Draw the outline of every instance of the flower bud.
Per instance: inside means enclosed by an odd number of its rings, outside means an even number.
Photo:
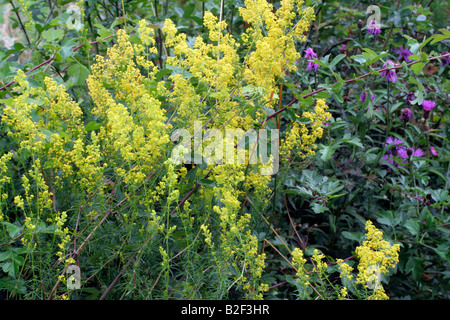
[[[357,24],[358,28],[361,29],[364,27],[364,22],[361,20],[359,20]]]
[[[408,157],[411,157],[413,153],[413,149],[409,148],[408,147],[407,152]]]
[[[413,119],[412,112],[409,108],[405,108],[401,110],[400,120],[405,123],[408,122],[409,122]]]

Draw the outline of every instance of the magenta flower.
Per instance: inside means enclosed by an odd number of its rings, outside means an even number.
[[[386,160],[393,165],[397,166],[402,165],[400,166],[405,166],[407,162],[407,160],[402,160],[399,165],[399,163],[394,161],[394,157],[399,157],[403,159],[408,159],[407,151],[406,147],[402,145],[403,141],[399,139],[389,136],[387,139],[385,144],[383,145],[384,147],[392,145],[396,147],[394,147],[389,149],[385,155],[383,155],[383,159]]]
[[[424,110],[423,119],[425,119],[425,120],[429,118],[430,111],[436,106],[436,103],[432,101],[428,100],[424,100],[422,103],[422,106]]]
[[[313,50],[312,48],[308,47],[306,51],[305,49],[305,58],[310,59],[317,59],[317,55]],[[314,71],[318,71],[317,70],[319,66],[319,65],[310,61],[308,61],[308,63],[307,67],[308,71],[311,71],[314,67]]]
[[[395,138],[393,138],[390,136],[386,139],[386,143],[382,146],[385,147],[386,147],[390,145],[394,145],[396,147],[394,148],[389,150],[388,152],[392,152],[393,149],[398,149],[403,143],[403,141],[399,139]]]
[[[412,56],[412,52],[407,49],[403,47],[399,47],[401,48],[395,50],[395,52],[399,54],[398,61],[400,62],[404,61],[408,62],[413,61],[408,58],[411,54]]]
[[[425,155],[425,151],[424,153],[420,148],[417,149],[411,148],[409,149],[408,150],[408,156],[411,152],[411,156],[423,157]]]
[[[342,55],[345,51],[346,46],[347,45],[343,44],[340,50],[340,52]]]
[[[412,112],[409,108],[405,108],[401,110],[400,120],[405,123],[408,122],[410,122],[413,118]]]
[[[397,75],[395,69],[389,69],[382,71],[381,74],[383,77],[387,79],[387,81],[391,81],[391,82],[395,83],[397,79]],[[394,62],[393,62],[390,60],[388,60],[388,62],[384,64],[383,65],[383,69],[385,69],[387,68],[389,64],[393,67],[395,66]]]
[[[424,100],[422,104],[423,109],[426,111],[431,111],[436,105],[436,103],[432,101],[428,100]]]
[[[374,19],[369,23],[368,30],[368,31],[370,34],[377,35],[381,33],[380,27],[379,26],[375,19]]]
[[[435,156],[439,155],[438,154],[436,150],[432,145],[430,148],[430,152]]]

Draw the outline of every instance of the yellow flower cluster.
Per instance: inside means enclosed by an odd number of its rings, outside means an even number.
[[[273,6],[268,1],[262,0],[245,0],[245,7],[240,7],[239,10],[242,17],[250,25],[242,36],[244,42],[248,47],[254,48],[246,57],[245,63],[248,67],[244,71],[247,82],[255,87],[259,87],[264,89],[265,93],[269,96],[272,92],[276,92],[276,81],[284,76],[285,73],[296,70],[295,61],[299,59],[300,55],[295,47],[295,40],[304,41],[305,39],[304,33],[308,30],[310,23],[315,19],[314,12],[311,7],[303,8],[303,0],[289,0],[281,1],[281,6],[278,10],[274,10]],[[295,17],[301,16],[300,20],[296,22]]]
[[[236,279],[237,283],[243,285],[243,289],[247,292],[248,296],[257,299],[262,299],[262,292],[267,291],[267,285],[259,282],[265,265],[265,253],[258,254],[258,241],[249,228],[251,217],[250,213],[240,213],[242,204],[239,198],[244,194],[239,187],[246,178],[244,173],[245,169],[244,165],[229,165],[219,165],[215,168],[213,178],[216,183],[216,187],[213,190],[215,197],[221,199],[221,206],[214,206],[213,210],[219,215],[221,228],[220,245],[220,253],[223,263],[229,264],[237,271]],[[211,244],[211,235],[205,226],[203,229],[207,242]],[[252,275],[250,279],[243,273]]]
[[[297,284],[298,292],[300,299],[307,299],[309,296],[308,292],[308,288],[310,285],[310,281],[309,283],[310,278],[305,268],[306,260],[304,257],[303,251],[299,248],[295,248],[291,253],[292,257],[292,264],[296,271],[296,278],[295,280]]]
[[[399,244],[390,245],[387,241],[381,239],[383,235],[381,231],[374,227],[371,221],[366,221],[366,239],[362,244],[356,248],[356,255],[359,260],[357,277],[354,280],[353,268],[350,264],[341,259],[336,259],[336,262],[339,267],[342,285],[338,286],[330,282],[327,275],[329,272],[329,266],[322,260],[326,257],[315,248],[311,260],[314,268],[310,271],[316,273],[315,279],[310,284],[310,276],[305,267],[306,261],[301,250],[297,247],[291,252],[292,256],[292,265],[296,272],[296,280],[298,292],[301,299],[310,299],[313,291],[323,299],[327,293],[323,286],[327,283],[331,284],[329,289],[335,290],[333,294],[339,300],[348,299],[349,289],[360,298],[375,300],[389,299],[380,283],[382,274],[386,274],[398,264],[398,258]],[[320,288],[315,288],[318,281]]]
[[[147,175],[161,156],[169,141],[168,131],[171,127],[165,124],[166,119],[159,100],[151,94],[149,89],[146,85],[146,80],[134,62],[135,55],[142,52],[141,48],[134,49],[128,35],[122,29],[117,32],[118,44],[108,50],[108,59],[97,55],[96,64],[92,66],[92,73],[87,80],[87,84],[96,107],[92,110],[105,124],[99,131],[97,138],[100,144],[104,146],[104,157],[110,160],[109,165],[114,167],[118,176],[131,186],[136,186],[143,183]],[[143,40],[150,45],[154,43],[150,37],[153,33],[142,22],[139,27]],[[150,79],[157,69],[150,71]]]
[[[316,104],[314,108],[314,112],[308,111],[304,112],[300,118],[304,118],[308,122],[295,122],[286,136],[280,148],[280,154],[285,157],[290,157],[292,150],[295,150],[298,156],[302,158],[315,154],[314,148],[318,147],[314,144],[318,138],[322,137],[323,133],[323,123],[330,119],[332,115],[325,110],[328,108],[324,99],[317,99]]]
[[[3,203],[7,201],[8,195],[4,190],[8,190],[4,186],[11,181],[11,179],[9,175],[9,168],[8,164],[11,159],[12,159],[13,155],[13,153],[9,152],[10,153],[3,154],[0,158],[0,222],[4,220],[5,218],[3,212]]]
[[[55,221],[57,228],[55,232],[55,234],[59,235],[61,241],[58,245],[59,250],[56,255],[59,257],[58,260],[64,263],[69,264],[73,262],[72,258],[65,259],[64,254],[66,247],[71,238],[70,237],[69,231],[67,227],[63,227],[67,219],[67,212],[63,212],[58,215],[55,216]]]
[[[328,267],[326,262],[322,261],[325,257],[325,255],[321,253],[316,249],[313,252],[312,260],[314,261],[314,271],[321,273],[325,272],[327,268]]]
[[[383,300],[390,298],[385,294],[383,286],[380,284],[382,274],[386,274],[395,267],[398,262],[400,246],[397,244],[392,245],[387,241],[383,239],[383,233],[375,227],[370,220],[366,222],[366,240],[359,246],[355,250],[356,255],[359,260],[358,267],[358,274],[354,283],[363,285],[364,289],[370,289],[374,291],[367,299]],[[344,283],[348,284],[352,283],[353,275],[353,268],[341,259],[336,259],[340,269],[340,276]]]
[[[389,273],[390,269],[395,267],[399,260],[399,252],[400,248],[399,244],[392,245],[387,241],[383,239],[383,233],[375,227],[370,220],[366,222],[366,239],[361,246],[357,247],[355,252],[357,257],[359,258],[358,271],[359,271],[356,283],[360,283],[367,286],[367,282],[369,281],[375,270],[381,274]]]
[[[16,195],[13,202],[24,211],[34,202],[35,216],[30,215],[25,221],[27,229],[33,230],[36,221],[43,220],[42,212],[51,212],[49,221],[55,222],[58,241],[57,257],[65,264],[72,263],[73,259],[65,259],[64,253],[70,240],[70,231],[65,225],[68,220],[66,211],[60,212],[53,201],[50,186],[59,190],[69,184],[77,193],[86,208],[95,202],[88,203],[97,192],[99,196],[111,185],[120,189],[129,201],[147,207],[149,214],[147,224],[142,226],[141,232],[164,232],[166,244],[177,226],[172,222],[189,217],[190,212],[202,203],[204,212],[209,210],[218,216],[220,236],[214,238],[209,228],[203,223],[201,229],[216,261],[233,269],[233,283],[240,285],[250,298],[261,298],[268,286],[260,281],[265,265],[265,254],[258,251],[258,240],[250,228],[256,207],[267,204],[270,192],[269,184],[271,176],[262,174],[247,164],[208,164],[215,187],[203,188],[194,198],[179,209],[176,219],[170,219],[170,210],[180,197],[181,183],[188,171],[165,159],[171,150],[169,134],[173,126],[186,128],[193,134],[194,121],[203,121],[202,135],[208,128],[249,130],[266,116],[263,106],[271,106],[279,97],[274,97],[277,82],[288,72],[295,71],[295,62],[300,56],[295,47],[295,41],[304,41],[304,35],[314,17],[312,8],[304,7],[302,0],[284,0],[276,11],[266,0],[245,0],[245,7],[239,8],[242,18],[250,24],[242,36],[244,49],[227,30],[227,25],[208,11],[204,16],[204,25],[208,32],[208,41],[199,36],[190,46],[185,34],[180,34],[170,19],[166,20],[162,31],[165,36],[164,45],[173,55],[167,57],[166,66],[174,71],[166,80],[154,81],[158,69],[150,59],[157,53],[154,29],[144,19],[138,23],[137,31],[140,41],[135,41],[122,29],[117,31],[117,44],[108,49],[106,56],[97,56],[86,81],[93,104],[92,112],[95,130],[88,130],[82,110],[77,102],[72,100],[64,87],[49,78],[44,79],[45,88],[30,88],[23,70],[18,72],[16,78],[18,94],[4,107],[2,121],[11,129],[9,134],[18,142],[20,151],[27,150],[33,157],[33,167],[21,178],[25,196]],[[313,154],[314,142],[323,135],[322,124],[330,117],[324,100],[319,99],[313,111],[304,112],[302,116],[307,122],[296,122],[285,140],[285,150],[295,149],[302,157]],[[305,261],[301,250],[293,250],[293,262],[305,293],[309,277],[304,271]],[[162,265],[168,275],[171,250],[161,247]],[[140,213],[133,209],[133,213],[120,216],[131,229]],[[319,273],[327,268],[322,255],[315,251],[313,258]],[[13,154],[0,157],[0,174],[4,173]],[[235,145],[239,136],[230,141],[227,136],[223,142],[226,146]],[[2,185],[9,182],[9,178],[0,175],[0,195]],[[159,214],[162,206],[167,213],[166,220]],[[32,195],[31,181],[37,188],[37,192]],[[140,187],[151,178],[141,194]],[[207,171],[198,170],[194,179]],[[108,200],[111,204],[114,195],[113,191]],[[161,166],[167,171],[161,175]],[[232,155],[236,162],[235,148]],[[165,104],[170,115],[166,115]]]

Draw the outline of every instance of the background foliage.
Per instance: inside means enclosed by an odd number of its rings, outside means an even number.
[[[246,199],[242,208],[251,213],[250,229],[258,244],[258,251],[265,253],[265,268],[260,281],[268,285],[262,296],[266,299],[296,299],[300,292],[290,256],[294,248],[302,248],[309,271],[315,270],[312,257],[316,248],[326,256],[327,270],[311,283],[334,282],[340,277],[336,259],[344,259],[356,268],[355,248],[364,240],[366,220],[372,221],[390,243],[400,245],[399,264],[382,280],[386,294],[392,299],[449,299],[449,197],[448,182],[450,177],[449,128],[449,57],[435,58],[449,51],[448,1],[379,1],[375,4],[381,8],[381,32],[377,37],[367,32],[367,9],[372,1],[307,1],[314,9],[316,16],[304,43],[296,43],[302,58],[298,60],[298,70],[287,73],[281,81],[280,106],[289,106],[277,117],[273,117],[268,124],[286,131],[299,113],[313,104],[315,98],[325,98],[332,116],[324,126],[324,136],[318,141],[315,155],[282,161],[279,173],[270,180],[269,202],[249,203]],[[77,193],[76,185],[66,181],[62,193],[53,195],[68,214],[66,223],[73,231],[76,224],[81,231],[75,248],[64,242],[65,233],[58,221],[65,219],[59,215],[50,222],[40,221],[31,234],[26,217],[17,205],[17,197],[27,194],[21,176],[34,167],[31,154],[17,153],[19,146],[7,133],[9,128],[3,121],[0,125],[0,149],[3,160],[10,153],[12,158],[0,172],[12,178],[1,183],[1,211],[7,218],[3,219],[0,235],[0,297],[11,299],[42,299],[68,296],[73,299],[96,299],[106,296],[111,299],[208,298],[222,299],[251,297],[236,280],[237,269],[221,270],[219,262],[207,254],[201,226],[206,223],[214,234],[219,232],[219,222],[213,213],[212,204],[202,201],[216,185],[206,177],[202,166],[187,169],[177,198],[154,207],[157,212],[171,210],[191,190],[197,186],[196,198],[189,203],[188,215],[179,214],[158,233],[149,222],[158,220],[131,199],[130,189],[121,189],[112,176],[103,183],[110,186],[106,194],[84,206],[88,195]],[[0,1],[2,30],[0,58],[0,115],[19,93],[14,90],[17,71],[24,70],[31,88],[41,88],[47,76],[64,85],[71,98],[80,105],[85,132],[98,131],[102,122],[92,113],[93,103],[85,85],[97,55],[107,56],[107,50],[117,43],[117,31],[122,28],[130,32],[132,41],[138,41],[135,29],[144,18],[155,31],[157,53],[152,56],[153,63],[161,69],[156,79],[164,79],[180,71],[163,65],[167,58],[161,29],[166,18],[172,19],[180,33],[186,33],[188,44],[206,33],[202,18],[207,10],[227,21],[227,31],[238,39],[247,27],[238,13],[244,1],[79,1],[82,25],[78,25],[76,14],[68,10],[71,1],[15,1]],[[68,292],[57,276],[63,267],[55,261],[60,243],[69,252],[83,244],[82,289]],[[400,139],[404,148],[420,149],[425,153],[405,158],[391,152],[397,148],[386,143],[389,137]],[[378,71],[388,59],[398,64],[397,81],[390,84]],[[304,52],[309,46],[317,55],[318,72],[308,70]],[[425,122],[423,100],[437,103]],[[151,177],[151,191],[168,172],[163,171]],[[37,245],[31,252],[22,240],[28,235]],[[320,296],[334,297],[330,288],[322,283]],[[39,186],[39,179],[51,175],[47,172],[41,176],[35,172],[32,188]],[[401,121],[402,109],[412,110],[411,120]],[[408,60],[398,52],[400,48],[409,50]],[[146,231],[140,231],[144,220],[148,224]],[[164,109],[171,110],[167,101],[162,101]],[[106,219],[96,228],[99,216]],[[175,230],[169,230],[169,224],[180,226]],[[272,1],[275,8],[280,6],[279,1]],[[267,117],[274,111],[265,109]],[[78,226],[80,214],[84,224]],[[360,298],[354,291],[350,297]],[[360,98],[365,89],[367,98]],[[170,244],[161,250],[161,243]]]

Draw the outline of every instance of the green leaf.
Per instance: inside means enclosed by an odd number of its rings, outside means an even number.
[[[170,65],[166,65],[166,69],[168,69],[174,72],[174,74],[180,74],[184,77],[182,78],[188,79],[193,77],[193,74],[185,70],[178,67],[175,67]]]
[[[43,38],[50,42],[61,39],[64,35],[64,30],[60,29],[52,29],[54,28],[46,30],[42,34]]]
[[[0,261],[6,261],[1,263],[0,264],[0,265],[5,273],[8,273],[9,276],[14,278],[16,275],[18,271],[20,266],[23,265],[24,259],[23,257],[18,254],[24,253],[24,250],[19,250],[20,248],[15,248],[15,249],[0,253]],[[25,248],[21,248],[23,249],[28,250]]]
[[[68,68],[67,73],[71,76],[73,77],[73,83],[80,86],[85,84],[85,82],[89,75],[89,71],[88,68],[81,64],[76,63],[78,64],[73,64]]]
[[[156,81],[160,80],[162,78],[166,75],[172,73],[172,70],[170,69],[164,68],[166,69],[160,69],[155,75],[155,77],[154,75]]]
[[[412,65],[411,66],[412,71],[417,75],[419,75],[421,73],[424,66],[424,63],[423,62],[419,62],[417,63],[416,63]]]
[[[216,186],[215,182],[213,180],[205,179],[200,179],[199,181],[198,179],[198,184],[199,184],[203,186],[211,187],[212,188]]]
[[[363,55],[359,54],[357,55],[351,57],[351,58],[362,65],[366,63],[366,59]]]
[[[70,57],[74,54],[73,48],[77,45],[73,42],[68,42],[70,43],[64,44],[62,45],[59,51],[63,60],[65,60]]]
[[[405,224],[405,226],[412,235],[418,235],[420,231],[420,226],[418,222],[416,220],[412,219],[408,219]]]
[[[344,58],[346,57],[346,54],[340,54],[338,55],[333,59],[329,65],[330,70],[331,69],[334,68],[335,65]]]
[[[310,204],[311,210],[312,208],[313,212],[317,214],[322,213],[329,210],[327,207],[322,204],[317,202],[314,202]]]
[[[380,217],[377,218],[377,222],[384,224],[391,227],[394,227],[400,223],[402,219],[402,216],[399,214],[395,213],[392,211],[384,211],[384,210],[379,212]]]
[[[99,129],[99,128],[103,126],[103,124],[102,123],[90,122],[85,126],[85,130],[88,132]]]
[[[448,242],[444,242],[446,243],[442,243],[436,248],[434,248],[434,251],[440,256],[448,262],[450,262],[450,243]]]
[[[320,66],[327,68],[329,68],[328,64],[327,64],[320,60],[316,59],[312,59],[312,62],[318,64]],[[322,59],[323,61],[323,58]]]
[[[8,232],[11,238],[15,238],[16,237],[20,234],[23,229],[23,227],[22,226],[18,226],[9,222],[3,221],[2,224],[5,225]]]
[[[326,161],[330,160],[336,149],[339,148],[339,144],[327,146],[320,144],[319,145],[320,149],[319,150],[319,154],[321,154],[320,158],[322,161]]]
[[[347,239],[359,242],[361,242],[364,236],[365,235],[361,232],[353,232],[344,231],[342,232],[342,236],[343,236]]]

